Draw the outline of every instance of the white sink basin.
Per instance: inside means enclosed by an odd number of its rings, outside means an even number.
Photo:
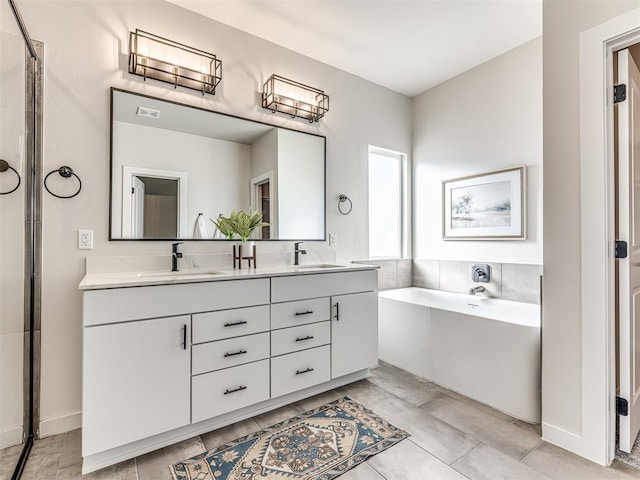
[[[222,273],[217,271],[208,269],[190,269],[192,270],[172,271],[148,272],[137,273],[138,278],[160,277],[164,277],[169,276],[173,277],[178,276],[188,276],[211,275],[217,275]]]
[[[317,264],[313,265],[305,265],[291,266],[288,268],[295,270],[309,270],[320,269],[337,268],[341,268],[345,267],[343,265],[327,264]]]

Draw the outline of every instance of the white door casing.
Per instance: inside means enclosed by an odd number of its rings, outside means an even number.
[[[137,238],[136,231],[132,229],[135,221],[130,217],[137,213],[134,209],[134,195],[132,195],[132,186],[135,190],[135,181],[138,176],[175,180],[178,182],[178,201],[177,212],[178,216],[177,223],[178,238],[186,239],[192,236],[188,221],[187,200],[187,194],[188,176],[187,172],[155,169],[124,165],[122,176],[122,238]]]
[[[640,346],[640,144],[640,73],[629,51],[626,49],[618,52],[618,83],[626,85],[627,99],[617,104],[619,176],[618,182],[619,208],[618,212],[619,226],[619,238],[628,243],[628,257],[619,259],[620,357],[620,397],[628,401],[628,415],[620,417],[620,432],[619,447],[621,451],[630,452],[640,429]]]
[[[132,238],[144,238],[144,212],[145,190],[145,184],[138,176],[131,177],[132,183],[132,197],[131,228]]]

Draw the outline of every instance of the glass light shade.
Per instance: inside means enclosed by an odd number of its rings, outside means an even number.
[[[277,75],[272,75],[265,83],[263,87],[262,100],[262,106],[274,112],[279,112],[287,114],[293,118],[298,117],[307,119],[311,122],[316,122],[320,120],[329,109],[329,96],[323,91]]]
[[[216,87],[220,83],[222,76],[222,62],[213,54],[196,49],[153,34],[136,29],[130,33],[129,73],[141,76],[145,79],[150,78],[178,86],[200,91],[203,95],[207,93],[214,95]]]

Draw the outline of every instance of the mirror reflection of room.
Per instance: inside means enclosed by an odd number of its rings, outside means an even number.
[[[112,150],[111,239],[225,239],[212,222],[221,215],[228,216],[233,210],[260,211],[268,225],[256,230],[252,239],[267,240],[301,239],[318,240],[324,239],[325,169],[325,137],[290,130],[114,89],[113,94]]]

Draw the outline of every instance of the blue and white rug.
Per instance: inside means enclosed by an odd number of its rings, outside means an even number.
[[[407,432],[399,429],[347,396],[300,415],[228,443],[217,448],[176,464],[170,467],[174,480],[327,480],[335,478],[364,461],[369,457],[385,450],[409,436]]]

